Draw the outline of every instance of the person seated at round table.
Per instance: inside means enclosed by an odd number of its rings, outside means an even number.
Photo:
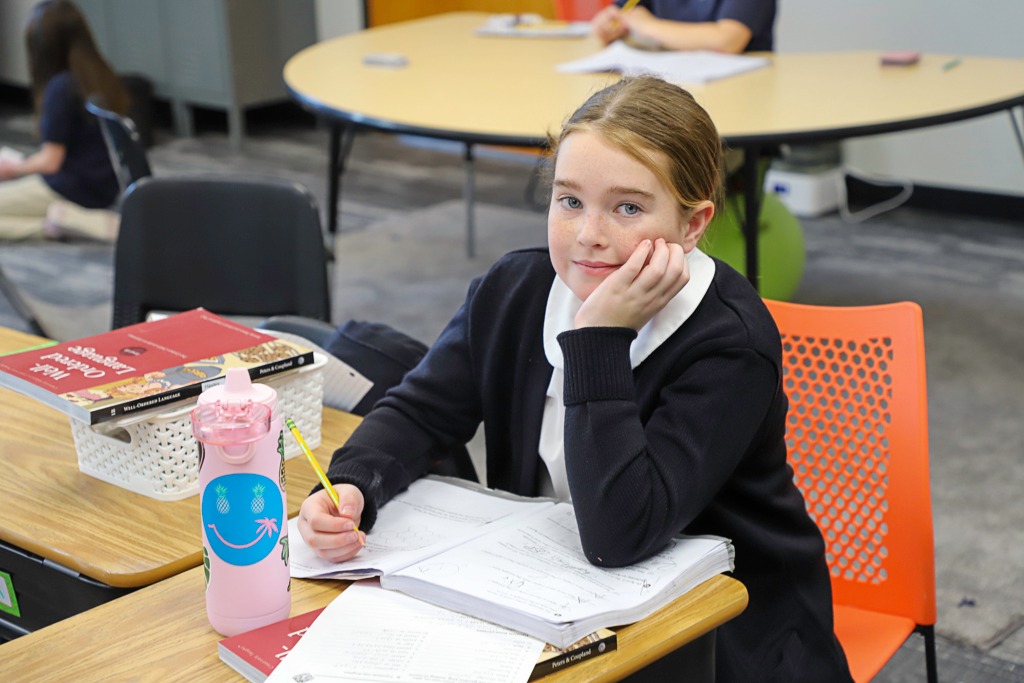
[[[645,46],[669,50],[703,50],[736,54],[753,51],[771,51],[773,47],[773,33],[776,10],[776,0],[642,0],[634,8],[624,11],[622,7],[626,0],[619,0],[597,13],[592,20],[593,33],[606,43],[623,39]]]

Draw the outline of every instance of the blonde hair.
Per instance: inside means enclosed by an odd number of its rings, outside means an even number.
[[[552,159],[549,169],[554,166],[560,144],[568,135],[580,131],[595,132],[652,171],[671,191],[685,213],[692,211],[702,201],[712,201],[717,207],[723,193],[723,150],[719,134],[710,117],[689,92],[673,84],[652,76],[626,77],[590,96],[568,119],[557,136],[548,136]]]

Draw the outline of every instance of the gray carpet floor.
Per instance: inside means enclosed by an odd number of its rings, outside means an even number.
[[[835,215],[803,220],[807,251],[806,268],[795,301],[844,306],[913,299],[924,308],[928,370],[933,503],[935,523],[940,681],[1024,681],[1024,424],[1021,419],[1024,359],[1015,343],[1024,327],[1024,224],[1021,220],[996,221],[903,208],[859,224],[846,224]],[[343,184],[342,227],[334,242],[333,319],[336,324],[351,318],[388,322],[430,344],[462,299],[469,281],[508,249],[545,244],[545,218],[532,185],[534,158],[520,153],[481,150],[476,169],[478,254],[471,260],[465,254],[465,207],[460,198],[464,177],[459,148],[376,134],[358,136]],[[53,337],[69,339],[109,328],[112,281],[112,247],[88,242],[0,244],[0,264]],[[251,136],[240,151],[230,150],[223,129],[215,122],[193,139],[175,139],[162,131],[150,155],[156,174],[241,173],[290,178],[306,184],[325,206],[326,132],[289,118],[250,125]],[[876,680],[903,683],[924,681],[921,640],[914,636]],[[0,144],[29,148],[25,113],[0,109]],[[0,301],[0,325],[27,329],[6,301]]]

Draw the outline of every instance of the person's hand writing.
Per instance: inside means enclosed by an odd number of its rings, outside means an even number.
[[[642,43],[654,45],[659,43],[655,29],[662,21],[646,8],[638,6],[627,12],[620,12],[620,23],[623,34]]]
[[[362,548],[365,542],[365,533],[354,530],[360,521],[364,505],[363,495],[357,487],[346,484],[335,486],[339,499],[340,514],[326,490],[320,490],[310,496],[301,504],[297,526],[303,539],[316,553],[319,557],[332,562],[341,562],[351,558]]]
[[[618,6],[613,5],[609,5],[597,13],[591,20],[591,26],[593,34],[606,44],[618,39],[625,37],[628,33],[628,26],[621,20],[624,14]]]
[[[589,295],[575,316],[575,328],[593,326],[628,327],[638,331],[676,295],[689,282],[689,273],[683,247],[676,243],[668,243],[659,237],[653,244],[648,240],[642,241],[622,266],[608,277]]]

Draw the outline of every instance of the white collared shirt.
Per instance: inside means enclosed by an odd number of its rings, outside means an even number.
[[[563,397],[564,380],[563,376],[564,362],[557,336],[564,331],[573,329],[575,316],[583,303],[556,274],[549,293],[544,320],[543,339],[546,358],[554,369],[546,394],[538,451],[547,468],[547,477],[540,476],[540,495],[555,497],[564,501],[571,501],[568,485],[564,456],[564,427],[565,409]],[[686,255],[690,274],[690,280],[677,295],[642,328],[630,346],[631,367],[636,368],[692,315],[709,288],[715,273],[715,262],[696,248]]]

